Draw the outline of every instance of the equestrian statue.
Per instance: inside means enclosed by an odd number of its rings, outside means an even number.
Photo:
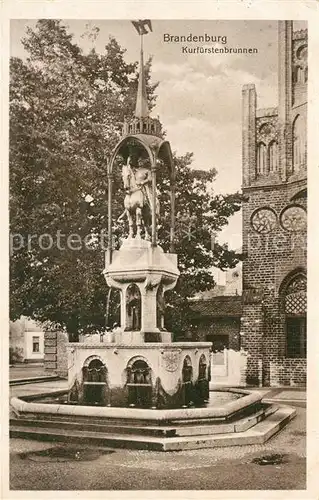
[[[151,240],[151,235],[152,213],[154,209],[152,195],[152,185],[151,170],[134,162],[130,155],[122,169],[122,176],[124,187],[126,194],[124,200],[124,211],[118,219],[120,221],[126,216],[128,220],[129,228],[129,238],[134,238],[134,220],[135,218],[136,232],[135,238],[140,239],[144,227],[145,240]],[[156,195],[155,212],[157,216],[159,212],[159,203]]]

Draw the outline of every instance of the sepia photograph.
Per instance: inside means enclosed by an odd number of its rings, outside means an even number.
[[[9,259],[10,263],[9,374],[9,489],[14,492],[110,491],[231,491],[280,490],[305,492],[307,488],[306,452],[307,348],[307,167],[308,21],[284,19],[95,19],[37,18],[10,20],[9,89]]]

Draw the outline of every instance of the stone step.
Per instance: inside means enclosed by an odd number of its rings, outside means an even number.
[[[12,386],[17,386],[21,385],[38,383],[45,382],[61,381],[62,380],[60,376],[54,375],[42,375],[44,376],[27,377],[29,378],[13,379],[9,380],[9,385]]]
[[[265,419],[257,423],[252,427],[242,432],[215,434],[191,435],[170,437],[166,436],[144,436],[133,434],[128,435],[113,433],[106,435],[100,432],[94,432],[86,430],[79,430],[59,428],[40,428],[36,426],[31,427],[13,424],[10,429],[10,437],[14,437],[52,441],[61,441],[97,444],[111,447],[143,449],[162,451],[173,451],[191,449],[217,447],[241,445],[262,444],[286,425],[296,415],[296,410],[288,407],[281,407]]]
[[[41,419],[36,416],[32,417],[12,418],[10,421],[10,425],[24,426],[28,427],[57,428],[85,430],[110,434],[110,433],[129,434],[160,436],[180,436],[217,434],[233,432],[242,432],[253,426],[267,416],[276,411],[278,407],[273,405],[257,412],[252,416],[239,419],[233,423],[207,424],[203,421],[198,425],[184,425],[180,426],[177,424],[168,426],[162,425],[152,425],[147,421],[143,426],[131,425],[125,420],[119,420],[115,423],[111,422],[107,419],[100,419],[94,422],[90,419],[83,420],[78,418],[75,421],[73,416],[69,416],[68,419],[57,416],[52,419],[53,415],[42,415]]]
[[[176,451],[202,448],[223,447],[243,445],[263,444],[289,423],[290,420],[295,417],[297,411],[293,408],[285,407],[281,407],[273,414],[264,420],[258,423],[252,428],[245,431],[232,434],[222,434],[210,436],[204,436],[198,439],[198,436],[180,437],[166,439],[163,443],[164,451]]]
[[[51,415],[50,418],[40,420],[36,419],[17,418],[10,419],[10,427],[14,426],[23,427],[34,427],[42,429],[62,429],[66,430],[69,429],[77,431],[86,431],[104,434],[129,434],[136,435],[159,436],[172,436],[176,435],[176,429],[164,426],[147,426],[143,427],[124,425],[117,425],[105,423],[85,423],[73,421],[74,422],[68,421],[51,420]]]
[[[103,433],[86,431],[85,432],[66,429],[40,429],[37,427],[27,427],[14,425],[10,429],[10,438],[19,438],[34,439],[44,441],[61,441],[69,443],[78,442],[82,444],[88,444],[118,448],[141,449],[159,451],[163,451],[163,439],[149,436],[146,439],[141,436],[132,435],[128,436],[124,435],[111,434],[107,436]]]

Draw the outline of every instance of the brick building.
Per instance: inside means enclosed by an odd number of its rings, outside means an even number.
[[[199,341],[212,341],[214,349],[232,349],[236,351],[240,349],[240,319],[242,315],[242,296],[217,296],[210,299],[201,299],[191,302],[191,309],[196,313],[200,319],[196,329],[196,336]]]
[[[66,346],[68,342],[68,336],[66,332],[60,331],[44,331],[44,367],[48,372],[52,372],[62,377],[67,377],[68,370],[67,369],[68,365],[67,358],[67,351]]]
[[[247,354],[242,347],[241,322],[243,311],[241,288],[242,279],[241,264],[234,268],[223,273],[224,282],[222,285],[223,280],[219,279],[215,287],[211,290],[204,292],[198,293],[195,298],[190,299],[191,308],[194,312],[194,316],[192,320],[193,330],[193,339],[200,341],[212,341],[211,373],[211,385],[214,386],[220,385],[225,386],[246,386]]]
[[[214,350],[227,349],[239,350],[241,346],[240,337],[240,332],[242,312],[242,266],[240,262],[235,269],[231,269],[216,277],[217,283],[213,289],[198,293],[195,298],[190,299],[191,307],[195,314],[193,321],[195,326],[194,333],[197,340],[202,341],[212,341]]]
[[[242,92],[243,106],[243,192],[246,200],[243,206],[243,251],[246,256],[243,266],[243,313],[241,323],[241,335],[243,347],[249,352],[247,371],[247,383],[269,385],[297,385],[306,383],[306,255],[307,153],[306,117],[307,113],[307,30],[294,31],[292,21],[279,21],[278,45],[279,55],[278,80],[278,107],[263,109],[257,108],[257,93],[254,85],[245,85]]]

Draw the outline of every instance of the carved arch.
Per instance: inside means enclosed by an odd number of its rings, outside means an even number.
[[[265,143],[261,142],[257,144],[257,176],[260,175],[264,175],[267,171],[267,149]]]
[[[268,153],[269,171],[271,173],[276,172],[278,168],[278,147],[277,142],[274,140],[270,142],[268,149]]]

